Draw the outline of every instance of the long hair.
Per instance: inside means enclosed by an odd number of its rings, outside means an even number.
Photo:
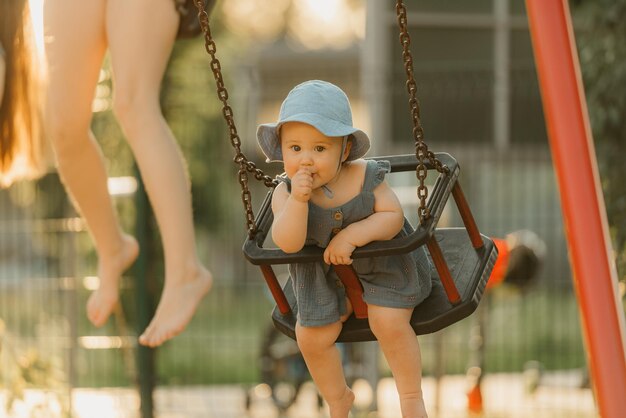
[[[42,172],[43,162],[43,139],[41,109],[42,99],[41,73],[38,66],[30,18],[30,11],[27,0],[1,0],[0,5],[0,42],[5,52],[5,64],[6,70],[3,93],[0,104],[0,187],[7,187],[15,180],[35,177]]]

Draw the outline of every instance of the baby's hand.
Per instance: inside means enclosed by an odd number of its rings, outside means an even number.
[[[350,256],[356,247],[356,246],[346,240],[344,235],[341,232],[332,238],[324,252],[324,260],[327,264],[344,265],[351,265],[353,261]]]
[[[301,168],[293,177],[291,180],[291,196],[297,200],[301,202],[308,202],[311,196],[312,189],[313,183],[313,177],[311,173],[308,168]]]

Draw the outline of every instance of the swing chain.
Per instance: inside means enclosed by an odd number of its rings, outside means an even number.
[[[198,16],[205,39],[205,48],[211,58],[210,66],[216,82],[218,99],[222,102],[222,113],[225,121],[228,126],[231,144],[235,151],[234,163],[239,164],[238,178],[242,191],[242,200],[246,214],[246,221],[249,237],[253,239],[257,231],[252,203],[251,195],[248,183],[248,173],[252,173],[257,180],[262,181],[266,187],[276,187],[277,181],[268,176],[243,154],[241,150],[241,141],[235,123],[233,110],[228,103],[229,95],[224,83],[221,68],[220,62],[216,56],[216,45],[213,39],[210,28],[208,15],[204,8],[203,0],[193,0],[195,5],[198,10]]]
[[[402,0],[398,0],[396,4],[397,19],[400,31],[399,39],[402,46],[402,57],[407,78],[406,86],[409,94],[409,107],[412,115],[413,129],[412,131],[415,143],[416,156],[418,161],[416,169],[416,176],[419,181],[417,192],[420,202],[418,213],[421,224],[431,216],[430,211],[426,203],[428,195],[428,189],[425,183],[428,170],[425,163],[426,159],[440,173],[449,174],[449,168],[441,163],[423,140],[424,132],[421,124],[419,103],[416,96],[417,90],[417,84],[414,77],[413,58],[410,49],[410,37],[407,25],[407,13],[406,8]]]

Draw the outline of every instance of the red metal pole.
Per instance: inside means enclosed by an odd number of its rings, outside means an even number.
[[[583,328],[600,415],[604,418],[622,418],[626,416],[626,342],[623,312],[617,289],[617,275],[612,257],[604,202],[601,191],[594,149],[567,0],[526,0],[532,39],[551,149],[559,186],[575,287],[582,316]]]

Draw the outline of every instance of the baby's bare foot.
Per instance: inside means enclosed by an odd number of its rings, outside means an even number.
[[[184,278],[169,284],[166,277],[166,284],[154,317],[149,325],[139,339],[140,344],[152,347],[158,346],[182,332],[190,321],[203,297],[208,293],[211,288],[213,281],[212,274],[207,270],[203,268],[195,271],[193,276]]]
[[[117,253],[104,257],[99,255],[98,266],[99,287],[90,296],[87,303],[87,316],[94,326],[99,327],[105,324],[115,307],[119,299],[119,283],[122,273],[132,265],[137,257],[139,252],[139,247],[135,238],[129,235],[124,235],[122,246]]]
[[[344,394],[341,398],[333,401],[327,400],[329,406],[330,418],[347,418],[350,411],[354,402],[355,396],[350,388],[346,387]]]

